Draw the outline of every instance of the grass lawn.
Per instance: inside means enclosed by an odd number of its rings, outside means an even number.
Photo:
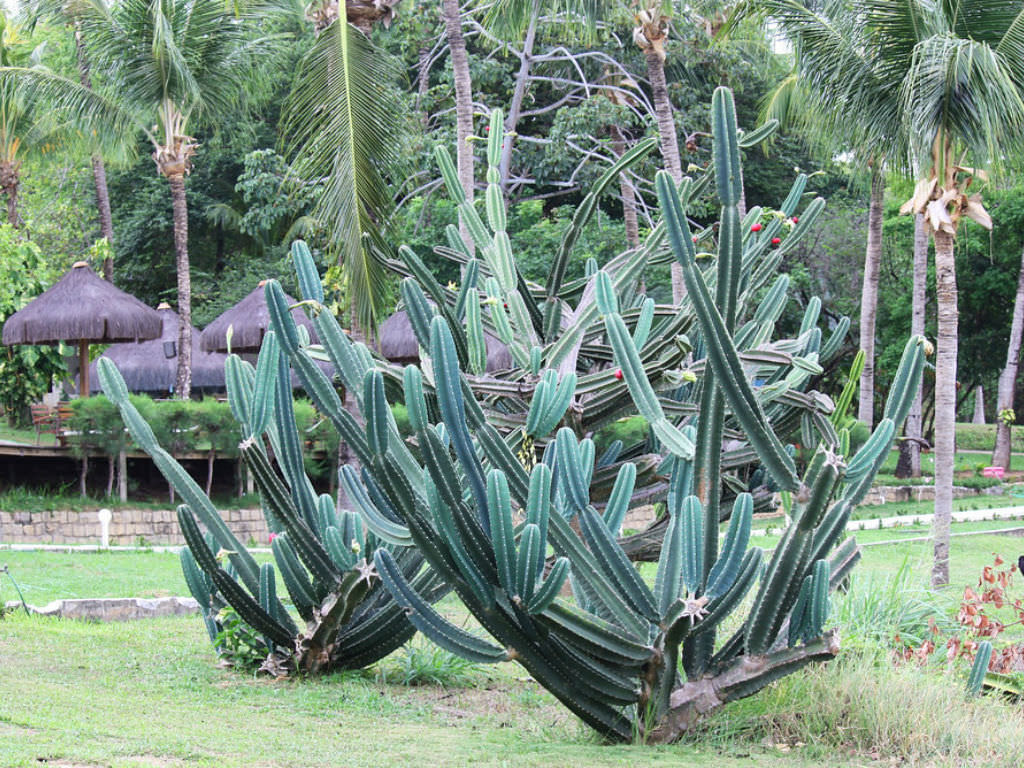
[[[727,707],[687,741],[670,747],[608,746],[598,740],[515,664],[473,668],[449,686],[404,686],[386,682],[409,656],[404,649],[369,671],[301,681],[272,681],[218,666],[201,623],[193,617],[106,624],[29,618],[16,611],[0,621],[0,767],[17,768],[46,764],[80,768],[100,766],[347,766],[658,766],[750,766],[786,768],[809,766],[1007,766],[1024,752],[1024,711],[991,697],[965,702],[962,691],[964,669],[951,673],[890,665],[885,653],[847,636],[851,650],[838,662],[786,678],[760,694]],[[63,597],[186,594],[176,555],[160,553],[80,553],[0,552],[32,603]],[[972,585],[994,551],[1013,558],[1024,549],[1024,539],[998,532],[1024,523],[986,521],[953,526],[956,532],[993,531],[953,539],[953,586],[935,602],[951,610],[964,586]],[[911,584],[925,585],[931,558],[928,541],[866,547],[854,580],[870,591],[907,565]],[[860,532],[857,539],[867,543],[928,534],[925,527],[910,525],[896,529]],[[466,614],[451,596],[439,607],[456,621]],[[0,598],[14,599],[9,581],[0,581]],[[777,540],[765,536],[754,543],[772,547]],[[921,719],[923,711],[945,715]]]

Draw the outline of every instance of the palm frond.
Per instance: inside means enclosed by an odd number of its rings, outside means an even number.
[[[145,125],[137,116],[102,94],[85,88],[76,82],[44,69],[24,67],[2,67],[0,71],[0,92],[10,91],[26,101],[52,111],[53,118],[74,127],[82,140],[114,156],[131,153],[137,131],[142,130],[149,135]]]
[[[917,157],[928,156],[936,135],[942,135],[971,151],[974,164],[1000,163],[1007,153],[1016,153],[1024,128],[1024,105],[1018,83],[999,55],[988,44],[950,34],[941,34],[924,39],[916,47],[901,90],[901,96],[905,106],[906,133],[909,139],[909,148]]]
[[[313,214],[327,230],[331,248],[345,268],[358,320],[366,329],[375,328],[383,311],[385,271],[367,242],[381,243],[379,228],[392,208],[392,198],[384,175],[401,167],[398,136],[401,122],[390,108],[392,101],[390,86],[397,73],[392,59],[374,47],[362,33],[345,23],[336,22],[322,32],[303,63],[284,115],[284,129],[295,174],[305,180],[323,180],[323,192]]]

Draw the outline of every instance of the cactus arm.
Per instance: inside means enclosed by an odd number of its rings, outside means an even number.
[[[683,266],[684,278],[703,333],[708,340],[708,356],[724,394],[729,401],[734,416],[740,423],[763,462],[781,488],[791,490],[798,486],[793,461],[784,450],[779,440],[767,427],[767,421],[762,408],[747,382],[739,359],[721,316],[710,299],[707,287],[696,265],[693,245],[689,238],[689,229],[682,212],[678,195],[670,176],[659,171],[657,186],[670,240],[677,258]]]
[[[685,434],[669,422],[652,387],[634,343],[620,315],[614,311],[611,305],[607,305],[604,320],[608,338],[633,399],[641,413],[648,421],[652,429],[672,453],[685,459],[693,458],[694,445]],[[609,289],[611,281],[603,271],[598,276],[598,283],[607,285]]]
[[[638,668],[651,659],[653,649],[624,635],[621,628],[555,600],[540,616],[541,620],[555,633],[585,647],[596,657],[613,664],[621,665],[626,668]]]
[[[379,510],[370,498],[351,465],[346,465],[341,468],[339,476],[349,498],[357,507],[368,527],[375,535],[387,542],[397,546],[410,546],[413,542],[408,527],[390,519]]]
[[[704,594],[711,599],[719,596],[731,587],[736,578],[749,542],[753,512],[753,499],[749,493],[741,493],[735,500],[726,537],[719,557],[709,572],[707,579],[707,584]]]
[[[257,361],[255,383],[250,413],[250,421],[249,426],[251,433],[247,437],[262,435],[268,425],[273,414],[275,403],[274,399],[276,375],[280,350],[274,331],[268,331],[264,338]]]
[[[200,519],[222,548],[232,553],[230,557],[246,587],[255,592],[259,583],[259,569],[255,561],[226,525],[217,510],[192,478],[168,453],[159,446],[151,429],[128,398],[127,389],[121,376],[115,365],[108,358],[100,358],[97,362],[97,370],[105,393],[118,407],[127,428],[140,447],[149,454],[160,472],[175,488],[190,508]]]
[[[669,608],[680,596],[683,588],[682,577],[684,550],[684,528],[680,513],[682,505],[669,504],[670,520],[662,543],[656,575],[654,592],[657,598],[660,616],[664,617]]]
[[[466,422],[465,408],[461,386],[461,378],[450,331],[442,318],[435,318],[431,326],[431,357],[434,363],[435,386],[443,419],[451,434],[453,446],[465,473],[477,505],[480,523],[486,534],[489,526],[485,483],[481,466],[475,452]]]
[[[637,469],[635,464],[630,461],[621,465],[604,511],[604,524],[613,535],[618,536],[621,530],[635,486],[637,475]]]
[[[186,504],[178,507],[178,520],[185,539],[198,564],[211,579],[224,598],[246,622],[281,646],[290,647],[292,639],[286,628],[282,626],[253,599],[224,569],[219,566],[213,554],[209,549],[199,530],[195,517]]]
[[[696,636],[715,628],[726,616],[730,615],[741,602],[755,582],[759,573],[762,561],[762,551],[758,548],[752,548],[745,553],[739,567],[736,578],[725,592],[709,600],[706,606],[707,615],[691,629],[691,635]]]
[[[535,592],[528,604],[529,613],[536,615],[544,612],[556,599],[565,583],[570,571],[570,563],[567,557],[558,557],[547,576],[541,585]]]
[[[993,649],[991,642],[986,640],[979,643],[975,657],[966,686],[966,693],[968,697],[974,697],[980,694],[992,655]]]
[[[503,472],[491,470],[487,476],[489,503],[489,510],[491,518],[491,534],[500,584],[509,595],[515,594],[516,582],[516,555],[511,507],[507,480]]]
[[[616,584],[621,593],[628,601],[634,611],[653,623],[657,622],[660,616],[654,596],[636,569],[626,556],[611,533],[592,507],[588,505],[579,512],[579,522],[584,538],[594,553],[604,565],[606,570]]]
[[[547,284],[547,295],[549,302],[557,295],[561,287],[570,254],[584,228],[596,210],[600,199],[606,189],[618,176],[641,160],[657,145],[655,137],[649,137],[633,146],[630,150],[622,155],[596,182],[575,212],[572,220],[563,238],[553,262]],[[554,339],[557,335],[558,327],[545,327],[545,339]]]
[[[901,427],[907,416],[916,394],[925,363],[924,347],[925,339],[919,335],[908,340],[904,350],[886,402],[883,418],[891,419],[897,428]]]
[[[474,258],[469,258],[464,269],[462,281],[456,301],[454,313],[457,320],[462,321],[468,308],[468,303],[473,302],[479,304],[478,298],[477,283],[479,275],[479,261]],[[462,242],[460,237],[458,242]]]
[[[507,660],[509,655],[505,650],[483,640],[455,626],[440,616],[411,586],[406,580],[390,552],[379,548],[374,555],[374,561],[383,582],[396,601],[405,611],[409,620],[430,639],[444,649],[478,663],[494,663]]]
[[[575,532],[560,514],[554,514],[549,517],[549,537],[556,552],[567,557],[572,565],[574,579],[582,582],[591,590],[601,603],[622,627],[637,637],[646,635],[648,623],[639,617],[627,603]]]

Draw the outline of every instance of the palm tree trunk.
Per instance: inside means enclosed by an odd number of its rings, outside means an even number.
[[[0,184],[7,198],[7,221],[13,227],[18,228],[21,222],[18,210],[18,200],[19,184],[18,171],[14,164],[4,163],[0,165]]]
[[[929,235],[923,214],[915,214],[915,221],[912,296],[911,334],[924,336],[925,331],[926,309],[926,290],[928,259]],[[910,477],[921,477],[921,466],[920,461],[923,418],[923,394],[924,382],[922,381],[916,394],[906,422],[905,433],[907,437],[912,438],[908,443],[910,470]]]
[[[640,246],[640,242],[635,191],[625,171],[619,175],[620,194],[623,208],[623,218],[627,247],[632,250]],[[626,151],[626,139],[618,125],[611,125],[612,147],[615,155],[620,158]]]
[[[955,448],[956,389],[958,332],[958,300],[955,268],[954,235],[937,230],[934,234],[935,250],[938,329],[935,375],[935,426],[934,449],[935,475],[935,510],[932,530],[934,554],[931,583],[933,587],[949,584],[949,554]]]
[[[1014,407],[1015,389],[1024,330],[1024,252],[1022,252],[1021,262],[1007,351],[1006,365],[1001,373],[998,381],[997,402],[996,406],[997,414]],[[1011,427],[1003,419],[996,417],[996,441],[991,464],[1010,469],[1011,451]]]
[[[882,225],[885,182],[883,169],[877,163],[872,169],[868,222],[868,232],[862,288],[860,323],[860,348],[865,351],[865,364],[860,378],[858,419],[869,427],[873,426],[874,388],[875,329],[877,310],[879,273],[882,248]]]
[[[114,240],[110,201],[104,161],[99,154],[93,154],[91,159],[97,202],[97,209],[101,234],[112,247]],[[80,81],[83,87],[92,90],[90,70],[83,39],[76,21],[74,34],[76,46],[77,63],[79,72]],[[108,256],[104,259],[103,268],[103,278],[109,282],[113,282],[113,256]]]
[[[664,68],[664,61],[660,52],[652,46],[645,49],[648,79],[650,83],[658,127],[661,150],[666,169],[678,185],[683,178],[680,154],[671,101],[668,92]],[[673,302],[678,305],[686,294],[681,267],[675,260],[671,265],[671,278],[673,297]]]
[[[985,424],[984,392],[982,385],[977,385],[975,388],[975,398],[974,411],[972,417],[972,424]]]
[[[192,377],[191,366],[192,331],[191,316],[191,286],[188,247],[188,215],[183,173],[174,173],[167,176],[171,188],[173,209],[175,254],[176,258],[179,324],[178,359],[176,394],[180,399],[186,400],[190,398]]]
[[[443,0],[442,12],[451,59],[455,92],[457,153],[457,166],[459,178],[467,198],[472,201],[474,186],[474,160],[473,147],[469,140],[473,132],[473,107],[471,81],[465,40],[463,36],[459,0]],[[465,224],[460,222],[460,233],[467,247],[472,252],[473,242]]]

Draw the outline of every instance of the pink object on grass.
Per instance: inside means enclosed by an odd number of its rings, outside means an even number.
[[[1004,478],[1005,468],[998,466],[991,466],[983,468],[982,473],[983,477],[992,477],[1001,480]]]

